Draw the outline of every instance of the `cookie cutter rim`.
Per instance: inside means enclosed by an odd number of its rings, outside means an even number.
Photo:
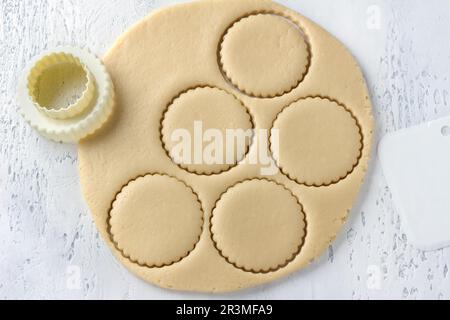
[[[72,54],[63,52],[53,52],[48,55],[43,55],[31,69],[27,79],[28,81],[27,85],[29,94],[33,101],[36,108],[50,117],[57,119],[65,119],[73,117],[83,112],[87,108],[94,98],[96,87],[96,83],[94,77],[86,65],[81,62],[80,59]],[[40,77],[51,68],[57,67],[64,64],[71,64],[81,68],[84,73],[85,82],[83,85],[84,89],[79,97],[77,97],[76,101],[62,108],[56,109],[46,106],[40,104],[37,97],[38,88]]]
[[[113,83],[105,67],[98,57],[92,53],[87,49],[65,46],[46,51],[33,58],[22,73],[19,79],[17,98],[17,102],[20,108],[20,112],[26,121],[36,130],[45,137],[56,142],[75,143],[99,130],[109,118],[113,112],[115,96]],[[30,72],[34,65],[44,56],[49,55],[56,52],[70,54],[77,57],[91,72],[94,76],[97,85],[96,98],[84,112],[76,116],[66,119],[54,119],[39,111],[35,106],[29,94],[27,86],[27,79]]]

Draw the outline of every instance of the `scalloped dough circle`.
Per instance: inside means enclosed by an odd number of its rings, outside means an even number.
[[[323,186],[335,183],[347,177],[353,170],[358,163],[363,148],[361,131],[356,119],[341,105],[334,101],[323,98],[306,98],[293,103],[281,112],[274,123],[273,129],[277,129],[279,133],[278,148],[274,148],[276,142],[271,136],[271,146],[273,155],[278,165],[285,174],[299,183],[311,186]]]
[[[226,154],[226,142],[227,130],[241,129],[245,131],[253,128],[251,116],[241,101],[231,94],[221,89],[210,87],[199,87],[183,93],[174,100],[165,113],[162,125],[162,138],[164,147],[172,160],[191,173],[209,175],[223,172],[234,166],[245,157],[251,142],[252,132],[250,132],[249,137],[245,139],[245,144],[239,149],[239,143],[234,143],[235,147],[229,155]],[[179,129],[188,131],[190,138],[190,156],[183,158],[182,146],[179,135],[174,135]],[[201,149],[197,147],[193,139],[198,136],[195,131],[206,134],[208,129],[213,129],[212,133],[219,133],[219,137],[206,140],[200,137],[203,141]],[[216,157],[215,148],[219,149],[222,144],[222,156]],[[196,164],[196,154],[202,157],[200,163]]]
[[[113,203],[110,213],[109,223],[111,236],[118,250],[132,262],[150,267],[160,267],[170,265],[184,258],[194,249],[202,231],[203,219],[203,214],[200,202],[193,190],[180,180],[164,175],[148,175],[129,182],[120,192]],[[173,201],[174,197],[178,201]]]
[[[287,188],[272,181],[255,179],[242,182],[228,189],[216,204],[211,221],[211,229],[213,240],[217,248],[225,259],[236,267],[250,272],[261,273],[274,271],[287,265],[299,253],[306,234],[305,214],[297,198]]]
[[[260,97],[271,97],[280,96],[290,91],[299,85],[307,73],[310,61],[310,55],[309,46],[301,29],[291,21],[284,17],[273,14],[256,14],[244,18],[235,23],[226,33],[220,47],[220,64],[226,77],[240,90],[251,96]]]

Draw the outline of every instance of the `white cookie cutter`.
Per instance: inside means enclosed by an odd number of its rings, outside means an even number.
[[[45,52],[34,58],[28,65],[19,79],[18,95],[17,99],[23,116],[30,125],[47,138],[58,142],[75,143],[98,130],[108,119],[112,113],[114,105],[114,89],[111,79],[104,66],[98,58],[87,50],[71,47],[59,47],[50,51]],[[51,68],[58,68],[67,64],[71,64],[82,69],[86,78],[85,87],[82,93],[67,105],[56,109],[39,104],[38,100],[39,92],[38,85],[40,76],[47,70]],[[59,90],[56,88],[45,88],[49,90]],[[63,68],[59,72],[64,73]]]

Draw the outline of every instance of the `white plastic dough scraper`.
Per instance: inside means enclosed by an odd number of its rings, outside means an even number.
[[[402,218],[402,224],[410,242],[419,249],[428,251],[450,246],[450,117],[448,117],[390,134],[384,137],[379,146],[379,155],[385,176],[391,191],[395,205]]]

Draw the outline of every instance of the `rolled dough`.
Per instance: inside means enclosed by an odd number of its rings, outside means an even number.
[[[292,10],[268,0],[202,0],[157,10],[121,36],[103,59],[116,87],[116,114],[101,131],[81,143],[79,149],[80,173],[83,192],[101,234],[116,256],[130,271],[149,282],[162,287],[180,290],[210,292],[227,292],[273,281],[303,268],[325,251],[345,222],[365,177],[371,151],[373,127],[372,109],[365,81],[357,62],[342,44],[319,26]],[[280,165],[284,170],[270,177],[261,176],[261,165],[242,161],[229,167],[183,167],[171,160],[165,147],[166,131],[198,119],[219,126],[252,127],[269,130],[274,125],[280,129]],[[206,93],[206,99],[218,99],[212,110],[205,110],[199,103],[189,104],[188,98],[197,98],[194,93]],[[192,91],[177,103],[175,99],[192,88],[214,88],[202,91]],[[228,98],[230,110],[216,109]]]

